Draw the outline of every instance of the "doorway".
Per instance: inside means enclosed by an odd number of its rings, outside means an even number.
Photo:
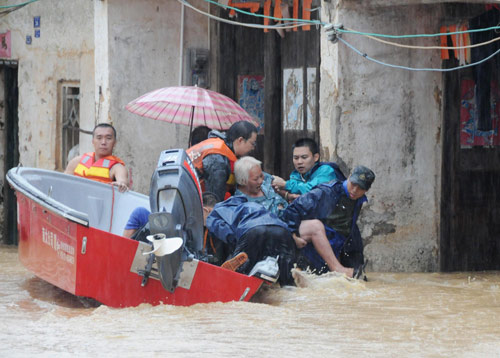
[[[19,161],[19,147],[18,124],[18,99],[17,64],[4,64],[0,66],[0,73],[4,88],[5,117],[4,124],[4,154],[3,173],[6,174],[8,170],[18,165]],[[3,233],[4,243],[17,245],[18,241],[17,228],[17,204],[15,194],[6,181],[4,176],[4,182],[2,194],[3,198],[4,214],[3,220],[4,224],[3,229]]]
[[[500,62],[496,57],[485,63],[489,74],[487,80],[478,80],[482,70],[474,68],[448,72],[444,74],[443,139],[441,210],[440,270],[448,271],[500,270],[500,136],[499,130],[500,118]],[[486,97],[488,115],[484,117],[477,104]],[[458,67],[457,61],[453,59],[445,62],[446,67]]]
[[[293,169],[292,154],[292,146],[296,140],[302,137],[314,138],[319,143],[319,79],[320,57],[320,30],[313,25],[307,30],[300,29],[288,31],[283,31],[280,35],[275,29],[265,32],[261,29],[218,23],[218,76],[219,91],[241,103],[242,85],[246,79],[258,81],[263,91],[263,102],[261,124],[256,152],[250,154],[263,161],[263,169],[267,172],[288,178]],[[238,22],[263,24],[262,18],[238,13]],[[316,10],[310,14],[312,20],[317,19],[318,14]],[[220,16],[228,18],[225,11],[221,11]],[[301,2],[297,13],[302,14]],[[290,13],[294,10],[290,8]]]

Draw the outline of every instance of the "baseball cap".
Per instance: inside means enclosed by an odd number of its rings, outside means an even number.
[[[352,183],[356,184],[364,190],[369,190],[375,178],[375,176],[374,172],[370,169],[364,166],[357,166],[353,170],[349,179]]]

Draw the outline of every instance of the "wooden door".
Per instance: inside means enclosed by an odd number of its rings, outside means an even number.
[[[219,23],[217,28],[218,56],[218,82],[219,91],[238,101],[241,101],[241,86],[245,78],[254,78],[260,81],[263,91],[263,101],[261,130],[258,137],[258,146],[253,155],[263,161],[263,166],[265,171],[287,178],[293,169],[292,157],[292,145],[300,137],[310,137],[319,140],[319,104],[320,30],[313,26],[307,31],[286,31],[282,38],[275,29],[265,33],[262,29],[256,29]],[[262,24],[262,18],[242,14],[238,14],[238,22]],[[310,16],[313,20],[318,16],[316,11]],[[228,17],[224,11],[219,16]]]
[[[500,78],[496,62],[494,63],[490,86],[491,92],[491,116],[490,131],[486,130],[478,131],[478,121],[474,120],[475,106],[475,84],[472,70],[454,71],[444,74],[444,106],[441,213],[440,265],[441,271],[472,270],[500,270],[500,139],[498,130],[500,111]]]
[[[263,147],[266,118],[264,114],[266,89],[264,85],[265,78],[264,49],[263,45],[264,33],[261,29],[232,25],[220,22],[217,27],[216,40],[218,44],[217,63],[218,91],[228,96],[236,101],[252,115],[256,117],[255,120],[260,123],[257,149],[250,154],[260,160],[264,160],[264,147]],[[261,19],[248,15],[238,14],[238,21],[249,23],[260,23]],[[221,17],[229,18],[227,13],[224,9],[220,14]]]
[[[5,114],[6,114],[4,131],[5,135],[5,153],[4,170],[5,174],[10,169],[17,166],[19,162],[18,116],[18,103],[17,66],[3,66],[0,70],[0,74],[3,74],[3,78],[5,86]],[[4,224],[4,240],[6,244],[17,244],[17,208],[16,197],[13,191],[5,180],[3,186]]]
[[[279,172],[284,178],[288,178],[293,169],[292,156],[292,146],[297,139],[304,137],[314,138],[319,143],[319,81],[320,51],[320,35],[319,30],[312,26],[309,31],[286,32],[285,37],[281,39],[281,45],[282,99],[281,103],[282,111],[281,122],[280,161]]]

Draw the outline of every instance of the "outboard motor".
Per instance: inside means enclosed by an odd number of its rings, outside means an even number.
[[[203,249],[203,214],[201,189],[195,169],[186,153],[183,149],[172,149],[161,152],[157,167],[151,179],[150,192],[150,205],[152,212],[149,218],[150,234],[164,234],[166,239],[172,238],[177,240],[180,236],[183,240],[182,248],[171,253],[160,256],[156,255],[160,279],[164,288],[173,292],[177,284],[183,261],[199,258]],[[174,262],[176,267],[171,267]]]

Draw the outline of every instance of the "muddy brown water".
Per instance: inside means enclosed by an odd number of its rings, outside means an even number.
[[[402,274],[404,273],[369,273],[369,282],[351,281],[344,277],[331,274],[322,276],[303,276],[306,287],[266,288],[249,302],[199,304],[188,307],[143,305],[133,308],[113,309],[84,298],[75,297],[45,282],[26,270],[19,262],[16,247],[0,245],[0,357],[37,356],[82,356],[223,357],[500,357],[500,272]]]

